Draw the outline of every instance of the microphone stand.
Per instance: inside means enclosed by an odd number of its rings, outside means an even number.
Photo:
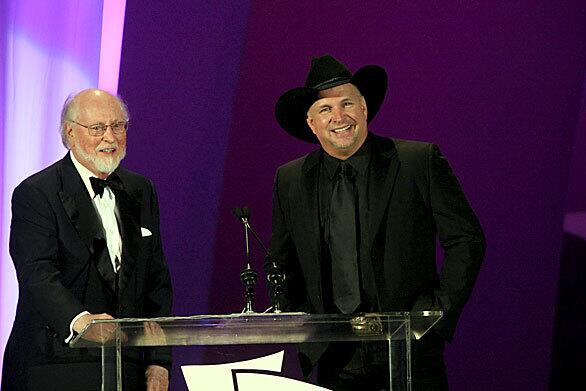
[[[240,274],[240,278],[245,287],[245,306],[243,312],[249,314],[255,312],[253,306],[255,293],[254,292],[254,286],[256,283],[258,278],[258,274],[251,266],[251,257],[248,232],[250,228],[250,226],[248,222],[249,214],[248,208],[236,208],[232,211],[241,221],[243,223],[245,236],[246,260],[246,267]]]
[[[281,313],[281,298],[284,292],[283,289],[283,283],[285,279],[285,275],[281,271],[274,261],[272,261],[269,267],[267,275],[267,279],[273,291],[274,301],[273,307],[274,313]],[[271,260],[270,256],[267,252],[266,260]]]
[[[246,253],[247,264],[245,269],[240,274],[241,280],[245,286],[245,313],[254,313],[253,309],[254,291],[254,286],[258,278],[258,274],[251,266],[251,260],[248,231],[250,231],[257,242],[265,252],[267,261],[271,259],[269,252],[249,223],[250,212],[248,207],[242,208],[234,208],[233,212],[236,217],[240,219],[244,226],[245,233]],[[274,261],[272,261],[267,274],[267,280],[273,289],[274,299],[274,303],[273,307],[276,314],[281,312],[280,303],[283,292],[283,284],[285,277]]]

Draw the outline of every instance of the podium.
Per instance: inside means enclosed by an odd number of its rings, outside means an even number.
[[[340,314],[271,313],[264,314],[252,313],[221,315],[201,315],[182,317],[144,318],[128,318],[109,320],[94,320],[69,344],[73,348],[100,348],[102,352],[102,391],[122,390],[122,372],[123,350],[128,347],[232,345],[310,343],[314,342],[387,341],[389,348],[389,356],[390,390],[411,390],[411,340],[421,338],[442,316],[442,311],[418,311],[414,312],[363,313],[350,315]],[[84,336],[90,333],[101,336],[101,342],[87,341]]]

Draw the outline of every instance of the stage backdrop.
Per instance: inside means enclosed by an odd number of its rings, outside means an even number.
[[[0,303],[0,365],[2,361],[4,348],[12,327],[18,294],[18,289],[14,267],[8,252],[8,241],[11,216],[10,203],[13,190],[23,179],[62,158],[66,152],[59,135],[60,110],[67,96],[73,92],[90,87],[99,87],[115,93],[117,87],[124,14],[125,0],[56,0],[49,2],[41,2],[34,0],[2,0],[0,4]]]
[[[143,1],[128,0],[119,92],[128,100],[132,117],[126,165],[152,178],[159,191],[163,237],[175,288],[175,314],[240,312],[243,291],[237,276],[244,264],[242,228],[231,214],[232,207],[247,205],[252,209],[251,223],[265,241],[269,241],[272,178],[276,167],[314,148],[288,137],[278,126],[273,115],[275,99],[287,89],[303,84],[312,57],[329,53],[344,61],[352,71],[367,63],[381,64],[389,73],[389,94],[370,130],[381,135],[437,142],[451,163],[485,229],[489,248],[475,290],[464,312],[454,341],[446,351],[452,390],[545,390],[548,386],[566,190],[582,87],[586,41],[585,4],[581,1],[552,2],[548,1],[486,2],[371,1],[338,3],[301,0],[293,2],[193,2],[185,0],[144,6]],[[255,247],[255,267],[260,270],[263,254]],[[174,372],[174,389],[183,389],[181,375]],[[176,361],[191,357],[182,350]],[[225,357],[227,362],[241,358],[237,354]],[[259,299],[258,310],[263,309],[267,299]],[[258,295],[266,293],[259,283]]]
[[[556,312],[552,358],[552,375],[550,380],[551,390],[571,389],[583,379],[583,375],[586,371],[586,337],[583,331],[583,326],[586,322],[586,262],[586,201],[586,135],[586,82],[583,89],[581,111],[575,138],[566,205],[566,212],[564,222],[564,230],[560,266],[559,290]]]

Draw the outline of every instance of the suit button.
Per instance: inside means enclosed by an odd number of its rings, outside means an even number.
[[[118,304],[118,311],[119,313],[123,311],[125,308],[124,306],[120,304],[119,306]]]

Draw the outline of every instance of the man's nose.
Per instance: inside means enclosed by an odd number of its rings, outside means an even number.
[[[344,112],[342,108],[337,107],[333,107],[332,110],[332,121],[337,122],[341,121],[344,116]]]
[[[115,140],[115,136],[113,132],[112,127],[111,125],[107,125],[106,128],[105,132],[102,137],[103,140],[109,142],[114,142]]]

